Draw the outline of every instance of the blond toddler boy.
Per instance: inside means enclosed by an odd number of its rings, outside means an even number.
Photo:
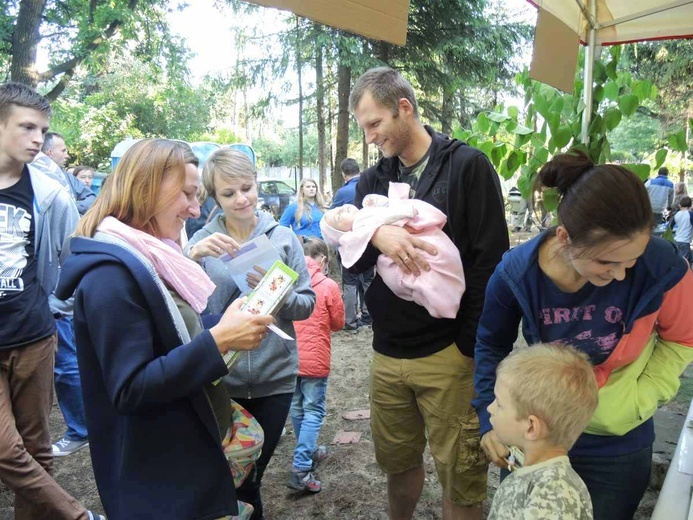
[[[569,346],[559,345],[539,344],[510,354],[498,367],[494,401],[489,405],[490,421],[501,443],[518,448],[524,457],[521,467],[517,467],[500,485],[494,497],[488,519],[592,520],[593,514],[591,500],[586,486],[571,466],[567,454],[588,423],[598,403],[598,389],[592,366],[586,356]]]

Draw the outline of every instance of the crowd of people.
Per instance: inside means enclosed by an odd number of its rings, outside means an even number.
[[[304,179],[279,221],[258,209],[257,170],[245,153],[219,148],[202,166],[187,144],[164,139],[142,139],[126,152],[97,197],[90,189],[95,169],[84,165],[65,172],[68,155],[64,137],[49,131],[51,108],[45,99],[27,86],[12,82],[0,86],[0,399],[0,480],[15,493],[15,519],[101,520],[105,516],[85,509],[52,479],[53,457],[69,455],[89,444],[96,483],[106,516],[111,519],[265,519],[261,484],[289,417],[296,441],[287,487],[310,494],[322,491],[317,469],[330,453],[318,440],[326,412],[332,332],[372,327],[373,355],[369,380],[370,420],[375,460],[386,476],[389,519],[412,520],[425,481],[424,451],[428,445],[442,491],[442,519],[481,520],[489,462],[502,469],[488,518],[632,519],[651,473],[655,409],[677,393],[680,375],[693,358],[691,243],[693,214],[685,186],[673,186],[665,169],[646,184],[621,165],[597,164],[577,149],[556,155],[538,171],[534,193],[554,189],[560,196],[552,225],[511,251],[500,179],[484,153],[421,123],[414,87],[397,71],[382,67],[366,71],[354,84],[348,105],[368,144],[377,145],[382,158],[362,172],[353,158],[340,164],[345,182],[327,208],[315,180]],[[267,270],[255,265],[241,282],[229,274],[229,262],[254,240],[264,240],[297,279],[271,316],[244,311],[249,291],[257,287]],[[238,411],[261,429],[262,440],[248,472],[237,482],[230,447]],[[68,430],[52,445],[48,423],[54,388]],[[201,219],[201,193],[218,208],[190,238],[184,231],[187,219]],[[674,244],[653,234],[653,226],[671,208]],[[532,202],[518,202],[511,229],[523,229]],[[330,256],[338,253],[342,287],[329,278]],[[520,331],[530,347],[515,347]]]

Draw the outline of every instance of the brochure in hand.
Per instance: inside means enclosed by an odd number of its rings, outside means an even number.
[[[269,268],[254,290],[251,292],[242,308],[244,312],[260,315],[272,315],[278,310],[286,297],[290,292],[298,279],[299,275],[280,260],[276,260]],[[223,356],[229,370],[239,357],[240,352],[230,351]],[[269,329],[284,339],[292,340],[293,338],[274,325],[268,325]]]
[[[266,270],[270,268],[276,260],[280,260],[280,255],[265,233],[256,238],[242,244],[240,248],[233,255],[227,254],[222,255],[219,259],[225,262],[227,270],[243,295],[251,291],[246,279],[247,273],[253,271],[255,266],[259,266]]]

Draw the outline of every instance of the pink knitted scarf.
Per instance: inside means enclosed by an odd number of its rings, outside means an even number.
[[[184,256],[178,244],[170,240],[157,238],[147,233],[131,227],[110,216],[102,221],[96,230],[119,238],[125,241],[139,252],[152,263],[157,273],[169,287],[176,291],[197,313],[201,313],[206,307],[208,298],[213,292],[216,286],[198,264]]]

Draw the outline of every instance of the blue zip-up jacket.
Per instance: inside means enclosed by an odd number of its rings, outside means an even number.
[[[342,187],[338,189],[331,205],[330,210],[347,204],[353,204],[355,199],[355,194],[356,186],[359,180],[359,174],[353,178],[346,181]]]
[[[315,204],[307,204],[301,217],[300,222],[296,220],[296,214],[298,207],[298,202],[291,202],[286,208],[279,221],[280,226],[291,228],[297,236],[316,237],[322,239],[322,234],[320,228],[320,221],[323,217],[323,210]]]
[[[693,288],[693,276],[670,242],[652,237],[644,253],[627,273],[630,284],[614,281],[610,284],[623,284],[624,291],[630,286],[629,305],[624,311],[624,330],[620,341],[606,360],[595,367],[595,373],[600,390],[598,408],[586,431],[578,441],[573,451],[587,451],[591,454],[601,454],[600,447],[611,442],[611,455],[627,453],[652,442],[654,433],[651,418],[658,406],[675,395],[679,385],[678,376],[693,359],[693,303],[689,297]],[[475,349],[475,389],[478,397],[472,401],[480,420],[482,435],[491,429],[487,407],[493,400],[497,366],[513,350],[521,320],[523,335],[529,345],[544,341],[540,334],[541,311],[540,297],[545,289],[538,261],[539,247],[552,231],[548,231],[506,253],[490,280],[487,289],[483,313],[477,331],[477,343]]]

